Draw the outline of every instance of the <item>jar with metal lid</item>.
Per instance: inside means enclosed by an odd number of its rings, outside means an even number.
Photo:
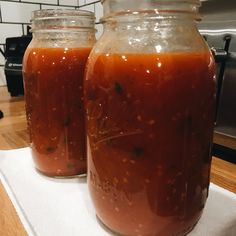
[[[42,10],[33,12],[32,17],[32,26],[33,38],[24,55],[23,68],[27,118],[31,144],[32,154],[37,170],[42,173],[49,176],[72,176],[86,173],[85,127],[84,122],[83,91],[83,79],[85,66],[88,56],[95,41],[94,14],[88,11],[72,10]]]
[[[103,0],[105,30],[99,41],[95,44],[88,61],[84,87],[85,100],[88,153],[88,181],[90,193],[96,210],[97,215],[103,224],[118,234],[131,236],[136,235],[148,236],[153,235],[185,235],[192,229],[201,216],[208,194],[215,102],[215,69],[214,60],[208,47],[198,31],[196,22],[199,18],[198,11],[200,4],[199,0]]]

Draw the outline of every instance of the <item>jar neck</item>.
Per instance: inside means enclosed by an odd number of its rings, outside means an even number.
[[[31,46],[44,47],[92,47],[96,41],[95,36],[95,18],[94,13],[86,11],[77,10],[59,9],[54,10],[44,10],[34,11],[32,14],[32,28],[33,38]]]
[[[158,20],[165,24],[169,21],[178,20],[182,20],[195,21],[200,19],[198,12],[200,5],[200,1],[198,0],[137,0],[103,0],[104,17],[102,19],[103,22],[112,21],[136,21],[140,19],[145,20]]]

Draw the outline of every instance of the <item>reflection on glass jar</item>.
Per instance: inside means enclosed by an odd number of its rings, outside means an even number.
[[[92,50],[89,60],[84,84],[88,147],[89,153],[88,161],[89,187],[98,218],[109,228],[122,235],[140,235],[144,236],[157,235],[185,235],[191,230],[201,216],[208,194],[212,139],[215,103],[215,69],[214,60],[206,44],[197,30],[196,22],[199,4],[198,0],[178,1],[145,1],[103,0],[105,32]]]
[[[88,56],[95,41],[94,18],[93,13],[75,10],[43,10],[34,12],[32,22],[33,39],[26,51],[24,58],[23,70],[25,91],[27,119],[30,135],[33,158],[37,169],[42,173],[49,176],[71,176],[86,173],[85,129],[84,124],[83,89],[83,79],[85,66]]]

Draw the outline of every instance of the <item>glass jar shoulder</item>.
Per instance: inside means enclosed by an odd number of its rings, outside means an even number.
[[[70,33],[72,32],[62,33],[57,33],[59,32],[53,33],[54,32],[48,33],[34,33],[33,38],[28,46],[28,48],[92,48],[94,45],[96,41],[95,35],[93,31],[89,31],[87,32],[78,32]]]
[[[123,53],[121,54],[128,53],[148,54],[159,53],[167,53],[186,52],[190,53],[203,52],[209,52],[209,49],[205,41],[198,31],[196,26],[192,26],[176,25],[169,27],[163,27],[151,26],[147,28],[137,25],[134,27],[125,27],[125,29],[115,29],[110,26],[105,26],[104,32],[102,36],[95,45],[92,53],[118,53],[116,54]]]

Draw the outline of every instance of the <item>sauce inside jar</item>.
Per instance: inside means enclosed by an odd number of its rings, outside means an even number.
[[[50,176],[69,176],[86,173],[85,133],[84,123],[83,90],[83,84],[84,70],[87,59],[91,49],[89,48],[28,48],[24,60],[24,70],[23,68],[24,77],[27,119],[32,145],[32,154],[38,170],[43,173]]]
[[[87,114],[87,131],[89,151],[88,165],[89,187],[96,210],[98,216],[104,224],[118,233],[126,235],[174,235],[181,235],[188,232],[195,225],[201,214],[208,194],[209,176],[211,157],[210,153],[213,129],[215,94],[215,78],[213,57],[207,52],[194,53],[132,54],[93,54],[90,59],[85,84],[85,106]]]

